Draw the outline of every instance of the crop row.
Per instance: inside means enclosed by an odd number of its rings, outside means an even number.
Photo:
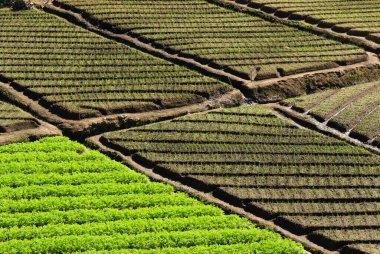
[[[304,145],[300,144],[292,146],[288,144],[258,144],[255,146],[248,144],[238,144],[216,143],[212,144],[206,143],[201,145],[192,143],[172,143],[168,142],[164,143],[156,142],[121,141],[114,141],[114,143],[123,146],[127,146],[131,154],[137,151],[165,153],[169,153],[172,151],[176,151],[176,153],[187,154],[185,153],[195,154],[199,153],[216,154],[220,153],[223,154],[234,152],[238,152],[244,154],[250,154],[261,153],[265,154],[269,153],[274,154],[288,154],[293,153],[302,154],[342,154],[361,155],[366,156],[360,151],[355,151],[344,145],[326,146],[320,145],[322,144]],[[289,149],[291,146],[291,152]]]
[[[104,171],[106,172],[91,172],[87,173],[85,172],[59,173],[53,172],[49,173],[49,172],[44,173],[40,172],[28,174],[24,173],[13,173],[1,174],[0,181],[0,185],[4,187],[13,187],[30,186],[50,184],[51,185],[64,185],[62,184],[71,185],[87,184],[98,183],[117,183],[128,184],[136,182],[142,183],[147,181],[142,177],[137,177],[129,172],[110,171],[112,172]],[[91,164],[87,165],[91,167]]]
[[[328,188],[308,187],[281,188],[281,189],[272,187],[264,188],[254,188],[232,187],[220,187],[220,190],[229,194],[242,200],[253,200],[258,202],[263,201],[305,201],[314,202],[335,201],[340,202],[357,201],[379,201],[380,199],[379,187],[369,188],[364,188],[360,186],[352,186],[352,188],[340,188],[336,187]]]
[[[339,188],[348,188],[352,186],[359,186],[372,188],[376,188],[380,187],[380,184],[377,177],[369,176],[371,177],[361,176],[333,176],[322,178],[313,178],[306,176],[244,176],[229,176],[207,175],[187,175],[190,177],[210,185],[221,186],[235,186],[255,188],[296,188],[329,188],[332,186]]]
[[[289,253],[294,251],[292,245],[285,246],[277,240],[264,240],[257,243],[242,244],[220,245],[201,245],[193,247],[168,247],[149,250],[142,250],[124,249],[118,250],[96,251],[87,251],[83,253],[90,254],[120,254],[124,253],[139,254],[158,254],[162,253],[169,254],[182,254],[205,253],[215,254],[224,253],[243,253],[250,254],[261,253],[265,253],[269,251],[277,253]]]
[[[61,224],[76,224],[108,222],[122,220],[132,220],[166,218],[182,218],[208,216],[223,216],[223,211],[213,206],[200,204],[192,205],[163,205],[157,206],[153,209],[150,207],[141,207],[134,209],[121,209],[117,208],[95,209],[77,209],[65,211],[56,210],[40,212],[36,211],[32,213],[1,213],[0,224],[2,228],[10,228],[28,226],[39,226]]]
[[[244,205],[245,209],[257,215],[267,218],[274,219],[275,223],[299,235],[307,234],[307,238],[332,250],[336,250],[347,244],[360,243],[360,239],[356,242],[348,236],[335,239],[333,234],[318,237],[312,233],[322,229],[350,229],[354,232],[361,229],[379,229],[379,194],[380,160],[379,156],[335,138],[293,126],[290,122],[276,117],[272,110],[257,106],[245,106],[236,108],[219,110],[204,114],[195,114],[182,117],[169,121],[103,134],[101,141],[108,146],[130,155],[135,161],[160,174],[179,179],[188,184],[211,193],[215,196],[238,206]],[[336,244],[327,244],[336,241]]]
[[[62,156],[63,161],[59,161],[59,157],[65,153],[61,153],[57,155],[56,161],[43,161],[38,160],[38,157],[33,157],[33,160],[20,160],[14,156],[20,156],[20,154],[8,155],[13,157],[14,159],[9,158],[8,162],[3,161],[0,165],[0,175],[17,173],[28,174],[37,174],[41,173],[45,174],[50,173],[68,174],[79,173],[99,173],[110,172],[124,168],[118,163],[111,161],[104,166],[104,162],[108,160],[102,157],[101,157],[99,153],[92,153],[92,156],[76,156],[75,153],[70,154],[76,157],[73,158],[69,156]],[[146,180],[142,175],[132,172],[128,172],[129,174],[130,181],[141,181]],[[51,162],[54,162],[54,167],[51,166]],[[45,153],[39,153],[39,156]],[[46,158],[50,158],[47,154]]]
[[[348,254],[353,253],[377,253],[380,246],[379,241],[379,229],[327,229],[325,230],[320,230],[316,231],[309,236],[318,243],[323,242],[327,245],[333,248],[339,248],[345,245],[348,245],[342,249],[342,253]],[[328,239],[336,239],[336,241],[332,241]]]
[[[136,194],[106,195],[99,197],[99,195],[71,197],[43,197],[39,199],[22,199],[18,200],[4,199],[0,199],[1,209],[0,207],[0,212],[27,212],[38,211],[61,210],[84,209],[124,208],[151,207],[159,205],[193,205],[200,201],[191,199],[182,193],[173,195],[173,194],[162,193],[156,194],[147,194],[140,193]]]
[[[162,163],[158,163],[157,171],[162,170],[166,170],[170,172],[177,172],[185,175],[188,174],[223,175],[237,175],[241,176],[246,175],[259,176],[264,175],[303,176],[318,177],[329,176],[378,176],[378,165],[339,165],[331,164],[309,165],[299,165],[298,163],[278,164],[256,163],[249,162],[231,163],[226,162],[224,163],[215,163],[203,162],[195,163],[191,162],[187,163],[177,162],[168,163],[167,161]]]
[[[110,235],[119,233],[130,234],[138,234],[148,232],[169,231],[184,231],[200,229],[216,229],[249,228],[253,226],[248,222],[235,215],[229,215],[227,216],[205,216],[181,218],[138,219],[130,220],[121,220],[109,222],[107,224],[100,222],[68,225],[63,228],[59,224],[43,226],[44,227],[26,226],[19,228],[9,228],[0,230],[0,239],[3,241],[8,241],[14,239],[27,239],[74,235]]]
[[[379,228],[378,222],[379,224],[380,215],[371,215],[366,214],[362,215],[357,215],[353,217],[352,215],[342,215],[338,216],[332,215],[327,215],[322,217],[320,216],[286,216],[283,218],[291,223],[295,223],[302,224],[308,223],[308,227],[313,230],[327,228],[338,228],[342,229],[347,228],[361,228],[374,229]]]
[[[253,201],[250,204],[268,213],[269,216],[274,217],[279,214],[284,215],[301,215],[305,216],[310,215],[318,216],[327,215],[333,215],[337,216],[342,215],[362,214],[366,215],[371,214],[378,214],[378,208],[380,204],[379,202],[352,202],[354,201],[346,202],[324,202],[322,203],[301,201],[297,202],[290,202],[284,201],[280,202],[262,202],[258,203]]]
[[[333,165],[355,165],[359,166],[364,165],[378,165],[379,161],[375,156],[359,156],[351,155],[327,154],[320,155],[311,153],[307,154],[292,152],[277,154],[267,154],[263,153],[259,154],[255,153],[249,154],[241,154],[237,151],[229,150],[231,153],[206,154],[202,153],[194,154],[189,154],[187,153],[183,154],[170,151],[166,153],[146,152],[137,152],[141,156],[147,158],[158,163],[168,163],[172,162],[193,163],[195,164],[200,163],[238,163],[266,164],[273,165],[279,164],[290,165],[322,165],[326,164]]]
[[[238,249],[245,250],[263,250],[279,254],[286,250],[290,253],[300,253],[304,250],[300,245],[266,229],[260,229],[247,220],[235,215],[226,215],[222,210],[211,205],[207,205],[183,193],[175,191],[173,187],[162,183],[152,182],[145,176],[131,170],[96,151],[92,151],[80,144],[63,137],[45,138],[35,142],[16,144],[0,147],[0,253],[66,253],[114,251],[144,253],[176,250],[189,253],[194,250],[224,250]]]
[[[232,87],[195,72],[141,52],[124,45],[108,40],[51,15],[39,11],[33,10],[17,13],[12,12],[4,8],[0,12],[0,22],[5,24],[0,31],[1,42],[0,57],[1,74],[26,89],[25,93],[33,98],[40,99],[40,103],[55,113],[66,118],[76,119],[117,113],[140,112],[186,105],[204,101],[208,98],[230,91]],[[45,26],[46,21],[51,26]],[[31,50],[25,50],[25,45]],[[77,94],[80,86],[81,93]]]
[[[33,199],[47,197],[65,197],[69,196],[74,197],[98,195],[118,195],[133,194],[137,193],[142,194],[168,193],[173,191],[173,189],[167,186],[154,183],[133,183],[129,184],[119,183],[103,183],[101,184],[98,183],[94,184],[66,185],[60,185],[46,184],[38,186],[34,185],[16,188],[12,187],[3,187],[0,191],[0,199],[10,199],[14,200],[27,199]]]
[[[250,132],[249,134],[241,133],[235,130],[231,130],[226,132],[194,131],[189,132],[173,131],[170,132],[171,135],[162,136],[157,134],[163,133],[165,131],[157,131],[153,132],[143,131],[135,131],[134,129],[130,131],[128,138],[118,133],[113,134],[113,139],[120,141],[130,141],[143,142],[147,141],[151,142],[170,143],[193,143],[197,142],[204,144],[220,144],[224,143],[231,144],[278,144],[285,145],[283,144],[298,145],[315,145],[340,146],[343,142],[339,140],[326,140],[323,136],[317,135],[306,135],[309,133],[298,133],[298,135],[277,135],[273,133],[257,132]],[[264,135],[265,139],[262,139]],[[293,138],[297,136],[297,139]]]
[[[18,253],[13,250],[19,250],[19,252],[36,253],[44,253],[61,252],[65,253],[82,252],[89,250],[103,250],[126,249],[151,249],[169,247],[190,247],[198,245],[207,245],[211,243],[215,244],[226,245],[240,243],[260,242],[264,240],[271,240],[278,241],[280,236],[276,235],[269,231],[262,229],[231,229],[209,230],[194,230],[184,231],[143,233],[135,235],[124,234],[104,235],[95,236],[87,235],[78,235],[64,236],[49,238],[37,238],[30,240],[13,240],[0,243],[0,252],[5,253]],[[297,245],[283,239],[284,248],[295,253],[301,253],[301,248]],[[281,249],[277,249],[276,253],[281,253]],[[286,248],[286,244],[292,246]]]
[[[85,17],[96,21],[107,28],[132,34],[144,40],[180,53],[184,56],[195,58],[203,63],[212,63],[214,67],[221,68],[247,79],[264,79],[278,76],[278,69],[284,70],[282,75],[289,75],[300,72],[330,68],[336,66],[334,62],[341,62],[350,63],[365,60],[364,52],[358,48],[353,46],[331,41],[325,38],[276,23],[267,21],[255,16],[221,7],[204,0],[157,2],[153,5],[148,1],[116,1],[111,3],[104,0],[97,0],[90,4],[82,0],[61,0],[54,3],[58,5],[62,5],[84,14]],[[262,67],[256,76],[251,71],[256,67]]]
[[[303,96],[286,100],[282,103],[297,111],[305,112],[322,122],[327,122],[328,125],[343,132],[348,132],[350,136],[366,141],[373,139],[380,135],[378,122],[380,115],[380,82],[373,82],[356,85],[348,88],[327,90],[322,92]]]

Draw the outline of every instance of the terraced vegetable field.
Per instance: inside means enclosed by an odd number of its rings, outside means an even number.
[[[177,192],[169,185],[150,181],[146,176],[135,172],[103,155],[69,139],[56,137],[42,139],[32,143],[22,143],[0,147],[0,253],[74,253],[90,251],[90,253],[171,253],[252,253],[303,253],[303,247],[268,230],[257,228],[247,220],[234,215],[226,215],[222,210],[211,205],[206,205],[184,193]]]
[[[176,0],[151,2],[146,0],[139,1],[127,0],[98,0],[89,2],[84,0],[61,0],[53,1],[55,5],[70,9],[83,14],[83,16],[106,28],[119,33],[126,33],[167,51],[177,53],[182,56],[189,57],[202,63],[234,74],[249,80],[259,80],[309,71],[325,69],[360,62],[366,60],[365,52],[356,46],[345,44],[277,23],[267,21],[255,16],[221,7],[204,0],[194,0],[182,1]]]
[[[211,191],[214,196],[244,208],[248,211],[267,219],[273,219],[276,224],[299,235],[307,235],[308,239],[331,250],[348,249],[348,245],[356,246],[360,244],[361,248],[376,248],[380,243],[380,208],[380,157],[364,149],[350,145],[343,141],[305,129],[300,129],[287,121],[276,117],[271,110],[257,106],[247,106],[230,109],[217,110],[206,113],[195,114],[168,121],[105,134],[100,139],[102,143],[131,156],[134,160],[157,173],[177,180],[207,192]]]
[[[288,0],[246,0],[243,2],[247,2],[254,7],[270,13],[274,13],[281,17],[287,17],[293,20],[304,20],[309,23],[313,24],[317,24],[321,27],[330,28],[334,31],[347,33],[350,35],[363,36],[372,41],[380,44],[380,17],[378,14],[380,11],[380,1],[376,0],[338,0],[334,1],[324,0],[311,1],[303,0],[292,1]]]
[[[285,100],[282,104],[286,105],[297,111],[311,116],[324,123],[363,141],[371,143],[380,136],[380,82],[372,82],[358,85],[346,88],[327,90],[317,93]]]
[[[265,254],[379,254],[380,246],[380,61],[379,0],[319,0],[314,2],[282,0],[159,0],[154,2],[145,0],[76,0],[32,1],[33,9],[16,11],[13,1],[0,1],[0,142],[0,253],[80,253]],[[129,168],[109,158],[101,152],[123,161]],[[80,141],[98,150],[89,149]]]
[[[13,82],[13,86],[64,118],[79,119],[118,113],[133,112],[142,112],[175,107],[201,102],[232,90],[231,86],[176,65],[99,36],[84,29],[75,26],[55,16],[34,10],[18,12],[12,12],[7,9],[0,9],[0,21],[3,25],[0,29],[0,74]]]

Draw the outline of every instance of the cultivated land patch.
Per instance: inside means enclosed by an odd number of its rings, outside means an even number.
[[[0,29],[1,40],[0,45],[0,73],[5,83],[10,83],[10,88],[15,89],[27,96],[63,119],[76,120],[88,118],[95,118],[113,114],[146,112],[198,104],[233,91],[233,87],[229,85],[174,64],[104,38],[79,27],[73,25],[62,19],[43,12],[34,10],[18,12],[12,12],[7,9],[0,9],[0,19],[3,25]],[[240,97],[235,93],[235,98]]]
[[[34,139],[45,136],[58,135],[60,134],[60,131],[56,128],[48,124],[37,119],[30,114],[13,105],[6,102],[0,100],[0,145],[2,145],[13,142],[28,141],[26,140]]]
[[[99,139],[102,143],[131,157],[134,161],[156,173],[203,191],[261,217],[270,220],[281,227],[331,250],[345,251],[352,245],[351,251],[358,243],[363,248],[373,248],[379,241],[380,226],[379,221],[380,157],[362,148],[350,145],[343,141],[305,129],[300,129],[287,121],[279,118],[269,109],[257,106],[246,106],[231,109],[219,110],[182,117],[173,120],[105,134]]]
[[[305,0],[289,1],[291,0],[237,0],[236,2],[244,4],[248,4],[248,6],[276,16],[282,18],[286,18],[290,20],[303,21],[322,29],[327,29],[340,34],[346,34],[353,37],[351,39],[356,40],[361,37],[366,40],[372,42],[372,48],[376,50],[380,53],[380,18],[378,14],[380,11],[380,1],[376,0],[338,0],[334,1],[326,0],[309,1]],[[234,2],[229,0],[225,2]]]
[[[247,220],[235,215],[227,215],[221,209],[211,205],[207,205],[181,192],[177,192],[170,185],[150,181],[146,176],[133,171],[119,163],[114,161],[97,151],[93,151],[80,144],[63,137],[43,138],[36,142],[14,144],[0,147],[0,253],[7,253],[164,253],[303,253],[302,246],[271,231],[257,227]]]
[[[280,74],[286,75],[313,70],[324,69],[339,66],[336,62],[348,64],[365,61],[366,57],[363,50],[355,46],[344,44],[276,23],[270,22],[254,16],[220,7],[203,0],[180,1],[176,0],[166,1],[155,1],[154,6],[148,1],[113,1],[97,0],[91,3],[81,0],[62,0],[56,2],[57,6],[61,3],[67,7],[71,7],[85,12],[85,16],[99,21],[101,25],[123,32],[134,34],[148,41],[191,57],[198,57],[208,64],[212,64],[246,79],[254,79],[258,80],[276,77]],[[261,67],[259,71],[252,71],[256,67]]]
[[[289,107],[294,111],[302,113],[301,117],[306,117],[310,116],[325,124],[362,141],[375,145],[379,145],[378,140],[380,133],[380,82],[372,82],[339,89],[331,89],[316,93],[286,100],[280,103]]]

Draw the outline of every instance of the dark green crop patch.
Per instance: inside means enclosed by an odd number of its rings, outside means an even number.
[[[379,241],[375,234],[361,232],[371,232],[379,227],[380,175],[380,157],[362,148],[351,145],[341,140],[306,129],[301,129],[286,120],[279,118],[269,109],[259,106],[245,106],[230,109],[216,110],[205,113],[193,114],[168,121],[105,134],[101,138],[102,143],[133,157],[137,163],[148,166],[156,173],[182,180],[186,184],[212,194],[216,197],[246,209],[254,214],[273,221],[278,225],[298,235],[306,235],[311,240],[331,250],[338,250],[345,245]],[[325,96],[319,96],[327,102],[329,98]],[[349,228],[350,234],[344,234]],[[373,96],[380,96],[377,91]],[[305,103],[312,101],[305,98]]]

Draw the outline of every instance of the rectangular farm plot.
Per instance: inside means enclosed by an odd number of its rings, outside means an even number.
[[[337,0],[332,2],[328,0],[319,0],[315,1],[299,0],[295,1],[283,0],[278,0],[274,1],[270,0],[249,0],[250,4],[255,7],[260,8],[265,11],[278,14],[278,16],[285,17],[296,20],[304,20],[313,24],[319,24],[321,27],[330,28],[334,31],[347,33],[351,35],[361,36],[365,36],[369,39],[377,43],[380,43],[379,35],[380,31],[380,18],[378,14],[380,11],[380,1],[374,0],[353,0],[355,1]]]
[[[348,132],[350,136],[354,137],[366,142],[377,138],[380,134],[380,82],[369,83],[361,84],[350,87],[339,89],[333,89],[286,100],[282,104],[289,106],[296,111],[305,112],[320,121],[325,122],[330,126],[335,128],[343,132]]]
[[[128,33],[144,41],[150,42],[160,48],[178,53],[183,56],[192,58],[204,64],[227,71],[243,78],[251,80],[259,80],[310,71],[325,69],[367,60],[364,51],[355,46],[345,44],[277,23],[270,22],[250,14],[235,11],[212,4],[204,0],[193,0],[181,1],[177,0],[165,1],[155,1],[153,5],[151,1],[117,0],[110,1],[106,0],[87,1],[81,0],[61,0],[53,2],[55,5],[62,6],[84,14],[85,18],[98,21],[103,27],[119,32]]]
[[[176,179],[201,190],[212,192],[214,196],[238,206],[244,206],[246,210],[267,219],[273,219],[276,224],[299,235],[306,235],[311,240],[331,250],[337,250],[348,244],[356,244],[379,241],[375,235],[362,240],[354,237],[356,230],[365,230],[380,233],[379,215],[380,211],[380,157],[362,148],[350,145],[343,141],[308,130],[298,128],[287,121],[279,118],[269,109],[258,106],[245,106],[237,108],[218,110],[181,117],[173,120],[105,134],[101,138],[102,143],[133,157],[135,161],[157,173]],[[351,230],[352,234],[339,234],[345,230]],[[333,227],[336,231],[328,233]]]
[[[101,37],[84,29],[80,28],[52,15],[36,10],[13,12],[7,9],[0,9],[0,20],[3,25],[0,29],[0,74],[9,80],[13,81],[15,87],[62,117],[72,119],[78,119],[120,113],[143,112],[198,103],[232,90],[231,86],[182,67],[146,54],[126,46]]]
[[[31,143],[21,143],[0,147],[0,253],[80,253],[89,251],[93,252],[132,253],[234,253],[268,252],[277,254],[286,253],[303,254],[302,246],[266,229],[260,229],[247,220],[232,214],[228,215],[215,206],[204,204],[184,193],[175,191],[173,187],[166,184],[150,181],[146,176],[133,171],[119,163],[112,160],[97,151],[93,151],[80,144],[63,137],[41,139]]]

